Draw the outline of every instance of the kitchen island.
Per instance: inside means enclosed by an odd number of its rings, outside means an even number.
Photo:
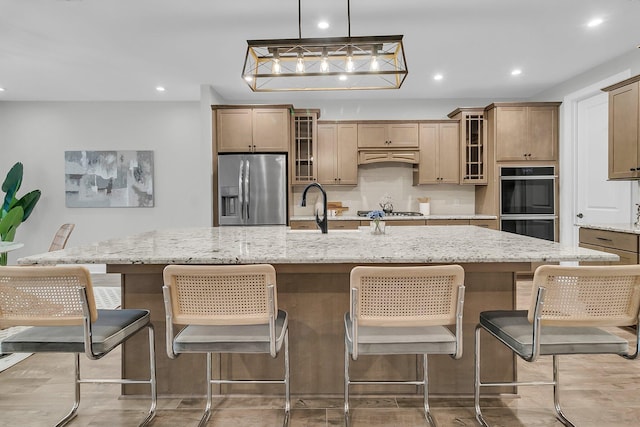
[[[492,309],[513,309],[515,305],[515,272],[530,270],[532,263],[555,263],[565,261],[614,261],[618,256],[588,249],[569,247],[553,242],[472,226],[388,227],[385,235],[371,235],[367,227],[324,234],[315,231],[293,230],[283,226],[264,227],[230,227],[159,230],[19,259],[19,264],[107,264],[107,272],[122,274],[122,307],[150,308],[153,322],[157,329],[158,385],[160,395],[203,395],[205,388],[203,355],[184,355],[175,360],[167,359],[165,350],[165,317],[162,296],[162,269],[169,264],[240,264],[271,263],[276,269],[279,306],[290,314],[291,390],[294,395],[341,395],[343,388],[343,313],[348,310],[349,292],[349,272],[356,265],[393,265],[460,264],[465,269],[464,352],[462,359],[453,360],[447,356],[430,356],[430,389],[433,394],[471,395],[473,388],[473,331],[480,311]],[[420,364],[415,356],[370,356],[360,358],[352,371],[353,377],[384,374],[390,379],[408,379],[417,376]],[[219,375],[243,378],[281,370],[282,362],[259,355],[224,355],[216,360]],[[483,372],[487,372],[487,379],[512,380],[517,373],[513,355],[497,342],[488,341],[483,347]],[[134,337],[123,349],[123,372],[134,376],[144,365],[144,337]],[[230,390],[242,393],[281,393],[281,386],[234,385]],[[129,384],[123,391],[127,394],[145,393],[144,387]],[[415,387],[408,386],[393,392],[404,393],[419,393]],[[500,392],[511,393],[513,388],[503,388]]]

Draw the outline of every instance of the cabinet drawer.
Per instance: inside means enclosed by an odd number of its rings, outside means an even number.
[[[580,265],[633,265],[638,264],[638,253],[634,252],[621,250],[594,245],[582,243],[580,243],[580,247],[591,249],[614,254],[618,255],[621,259],[617,262],[581,262]]]
[[[336,229],[354,229],[352,230],[358,229],[359,225],[360,225],[360,221],[356,220],[329,220],[328,224],[328,228],[329,230]]]
[[[579,228],[579,239],[581,244],[583,243],[626,251],[637,253],[638,251],[638,236],[634,234],[592,229]]]
[[[470,221],[469,219],[469,224],[485,228],[493,229],[494,230],[498,230],[498,223],[497,219],[471,219]]]
[[[317,228],[315,221],[311,221],[303,220],[301,221],[290,221],[290,228],[293,229],[299,229],[303,230],[308,229],[312,230]]]

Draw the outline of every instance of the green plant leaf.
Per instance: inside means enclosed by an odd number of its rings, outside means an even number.
[[[0,221],[0,240],[5,241],[13,241],[13,237],[17,228],[21,223],[23,219],[24,210],[21,206],[17,206],[10,210]]]
[[[16,206],[21,206],[24,212],[23,215],[22,222],[26,221],[30,215],[38,201],[41,195],[41,190],[33,190],[25,195],[17,201]]]
[[[23,173],[23,165],[21,162],[17,162],[10,170],[7,175],[2,185],[2,190],[6,193],[3,204],[2,209],[5,214],[10,211],[11,207],[10,206],[16,194],[20,187],[22,181]]]

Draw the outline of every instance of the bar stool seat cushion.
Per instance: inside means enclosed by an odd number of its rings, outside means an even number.
[[[48,352],[85,353],[83,325],[77,326],[33,326],[3,340],[1,344],[2,353],[27,353]],[[149,310],[128,309],[104,310],[98,309],[98,320],[92,324],[92,345],[94,353],[105,353],[110,351],[129,337],[145,327],[150,321]]]
[[[449,329],[443,326],[397,327],[366,326],[358,325],[359,354],[451,354],[456,352],[456,337]],[[346,312],[344,317],[344,321],[349,354],[353,349],[353,340],[350,334],[352,330],[350,314]]]
[[[258,324],[256,325],[189,325],[183,328],[176,336],[173,343],[174,352],[179,353],[230,353],[270,353],[269,324]],[[282,345],[288,320],[286,311],[280,309],[276,318],[276,348],[278,352]]]
[[[577,327],[541,326],[542,330],[540,346],[540,355],[577,354],[621,354],[628,351],[628,341],[597,327]],[[487,311],[480,314],[479,322],[485,329],[512,349],[521,357],[526,357],[532,355],[532,346],[533,326],[528,320],[528,310],[515,310],[513,311]]]

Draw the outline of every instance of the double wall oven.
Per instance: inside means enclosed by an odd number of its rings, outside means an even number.
[[[500,167],[500,214],[501,230],[509,232],[554,241],[556,228],[557,215],[555,203],[556,176],[554,166],[536,166],[532,167]]]

